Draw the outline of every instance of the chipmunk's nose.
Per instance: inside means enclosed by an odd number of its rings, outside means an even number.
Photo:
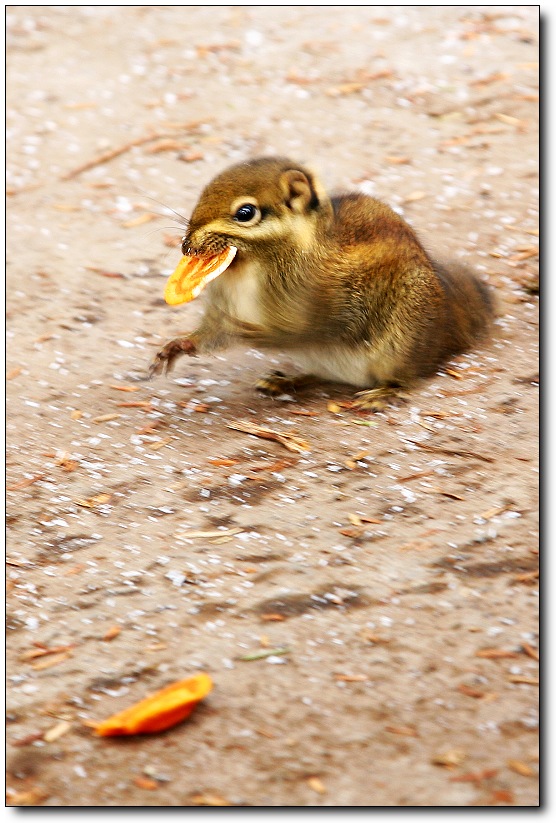
[[[199,244],[194,242],[191,231],[189,232],[181,238],[181,250],[183,255],[194,255],[200,252]]]

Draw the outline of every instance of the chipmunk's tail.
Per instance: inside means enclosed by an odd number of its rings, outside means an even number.
[[[445,296],[446,321],[445,330],[449,339],[448,346],[452,354],[460,353],[471,347],[479,340],[487,335],[490,330],[496,309],[493,292],[470,268],[458,263],[441,264],[435,263],[434,267]]]

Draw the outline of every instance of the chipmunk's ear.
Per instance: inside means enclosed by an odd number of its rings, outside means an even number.
[[[319,205],[319,199],[315,190],[313,182],[310,177],[299,169],[292,169],[283,173],[280,179],[280,183],[284,194],[286,204],[292,211],[300,214],[315,208]]]

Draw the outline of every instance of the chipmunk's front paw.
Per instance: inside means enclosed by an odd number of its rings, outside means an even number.
[[[176,338],[163,346],[155,356],[149,368],[149,378],[159,374],[168,374],[172,369],[177,359],[184,354],[195,355],[197,351],[194,341],[190,338]]]
[[[274,371],[269,374],[257,382],[256,389],[265,395],[274,397],[289,393],[294,392],[307,386],[314,382],[314,378],[309,375],[301,375],[297,376],[287,375],[279,371]]]
[[[352,407],[359,410],[377,412],[383,411],[390,406],[396,406],[408,399],[408,395],[400,389],[392,386],[384,386],[376,388],[362,391],[356,394]]]

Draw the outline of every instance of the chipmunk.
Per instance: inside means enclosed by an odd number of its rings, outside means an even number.
[[[191,217],[182,245],[183,254],[204,259],[233,249],[233,261],[206,286],[205,312],[199,327],[189,335],[171,340],[156,354],[149,376],[170,371],[179,355],[216,351],[240,339],[256,347],[281,349],[290,353],[304,371],[293,378],[276,371],[257,385],[259,389],[273,396],[302,386],[317,378],[357,386],[356,406],[379,410],[397,394],[421,379],[431,376],[446,359],[467,349],[487,332],[494,308],[490,291],[474,274],[460,266],[446,268],[431,259],[408,224],[386,204],[361,193],[348,193],[330,197],[314,172],[283,157],[255,159],[232,166],[213,179],[203,191]]]

